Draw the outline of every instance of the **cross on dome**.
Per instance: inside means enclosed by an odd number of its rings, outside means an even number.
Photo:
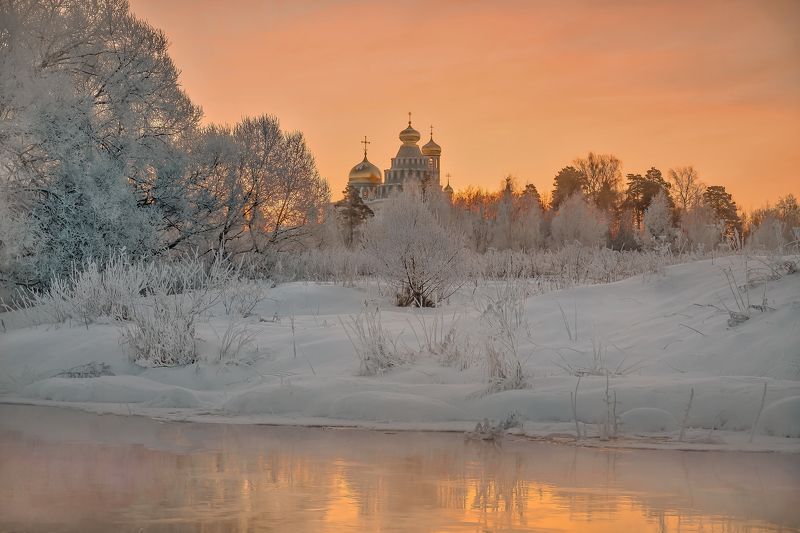
[[[371,144],[371,142],[367,140],[367,136],[365,136],[363,141],[359,141],[363,144],[364,144],[364,154],[365,160],[367,156],[367,152],[368,144]]]

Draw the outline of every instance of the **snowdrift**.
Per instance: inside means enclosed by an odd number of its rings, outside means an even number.
[[[484,419],[513,422],[513,431],[539,437],[566,438],[580,432],[585,443],[596,442],[612,424],[615,437],[602,445],[642,443],[695,447],[722,445],[744,449],[800,449],[800,274],[793,273],[746,288],[734,288],[722,272],[727,267],[744,281],[744,260],[737,256],[668,267],[663,274],[628,279],[620,282],[532,294],[524,300],[525,333],[517,346],[526,384],[521,389],[490,392],[485,354],[486,322],[476,303],[484,293],[496,290],[491,282],[466,286],[440,309],[401,309],[392,306],[372,280],[350,288],[330,284],[290,283],[266,290],[266,296],[247,318],[229,316],[216,307],[198,327],[202,361],[186,367],[144,368],[132,364],[120,339],[121,326],[112,322],[45,324],[35,310],[0,314],[5,331],[0,334],[0,384],[3,401],[66,404],[90,410],[191,420],[312,425],[354,425],[383,428],[465,430]],[[403,364],[374,376],[359,376],[359,362],[344,323],[365,308],[380,309],[381,323],[405,355]],[[450,359],[431,351],[424,337],[434,329],[450,331],[463,349]],[[247,341],[233,354],[218,360],[225,333],[232,327],[246,332]],[[755,304],[747,320],[732,326],[728,321],[737,307],[737,297],[746,296]],[[80,369],[107,369],[96,377],[69,377],[92,375]]]

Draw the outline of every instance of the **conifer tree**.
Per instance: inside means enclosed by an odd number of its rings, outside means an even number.
[[[582,191],[584,187],[584,177],[574,166],[568,166],[561,169],[554,179],[554,186],[552,194],[552,198],[550,208],[554,210],[558,209],[562,203],[575,194]]]
[[[703,194],[703,203],[712,210],[717,219],[724,224],[724,235],[729,238],[733,238],[736,235],[742,235],[742,222],[737,210],[736,204],[733,200],[731,194],[727,192],[724,186],[708,186]]]
[[[335,204],[338,217],[343,231],[345,245],[351,249],[358,239],[358,229],[361,224],[374,215],[373,211],[364,203],[358,190],[349,184],[344,191],[344,198]]]

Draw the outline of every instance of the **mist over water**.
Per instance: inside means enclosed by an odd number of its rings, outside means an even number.
[[[598,450],[546,444],[508,437],[501,444],[467,441],[460,435],[436,433],[388,433],[353,430],[162,422],[143,418],[97,415],[54,408],[0,405],[0,529],[17,531],[377,531],[713,531],[784,531],[800,527],[800,511],[795,503],[800,490],[800,464],[796,455],[699,452]]]

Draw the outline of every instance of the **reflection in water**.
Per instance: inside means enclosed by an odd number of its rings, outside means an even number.
[[[295,429],[278,427],[166,423],[135,417],[100,416],[52,408],[0,405],[0,530],[97,531],[417,531],[421,532],[554,531],[618,532],[623,531],[786,531],[799,526],[800,462],[792,455],[589,450],[508,438],[501,447],[465,441],[459,435],[412,433],[389,434],[352,430]]]

